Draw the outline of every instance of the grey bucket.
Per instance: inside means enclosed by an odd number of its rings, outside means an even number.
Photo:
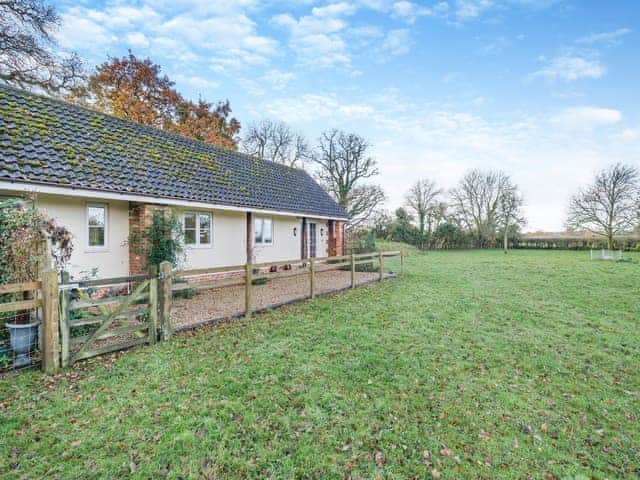
[[[34,323],[26,324],[19,324],[7,323],[6,325],[10,332],[10,338],[11,346],[16,356],[13,363],[13,367],[19,367],[31,364],[30,352],[32,348],[37,342],[39,322]]]

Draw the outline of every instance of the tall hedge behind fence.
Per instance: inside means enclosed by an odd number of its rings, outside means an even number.
[[[511,241],[511,248],[518,249],[540,249],[563,250],[586,250],[607,248],[607,243],[606,239],[553,238],[545,238],[523,237]],[[627,251],[640,251],[640,237],[615,237],[614,242],[613,249]]]

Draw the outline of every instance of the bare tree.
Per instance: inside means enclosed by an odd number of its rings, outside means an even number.
[[[53,94],[58,94],[77,85],[83,78],[82,63],[76,54],[61,56],[53,52],[54,41],[50,34],[59,24],[60,20],[54,8],[39,0],[0,0],[0,82],[26,89],[40,89]]]
[[[423,248],[426,237],[430,237],[432,232],[431,230],[434,215],[437,213],[437,198],[442,192],[433,181],[426,179],[422,179],[413,184],[406,196],[406,203],[408,207],[414,211],[418,219],[420,237],[420,248]],[[428,229],[425,233],[425,223],[428,223]],[[428,216],[428,222],[426,222]]]
[[[525,224],[525,220],[522,212],[522,208],[524,204],[524,200],[516,185],[509,183],[505,188],[500,198],[498,214],[498,223],[503,231],[503,250],[505,254],[508,252],[508,239],[510,232]]]
[[[370,146],[365,139],[355,134],[350,134],[336,130],[323,132],[320,138],[317,152],[312,157],[313,162],[318,166],[317,177],[326,189],[347,212],[351,218],[349,229],[353,228],[365,222],[386,199],[384,192],[381,187],[363,183],[368,179],[378,174],[377,166],[375,160],[366,154]]]
[[[444,201],[434,201],[427,211],[427,215],[426,219],[427,231],[430,238],[431,243],[433,239],[433,234],[439,225],[447,220],[447,213],[450,206]]]
[[[310,148],[306,138],[302,135],[293,131],[286,123],[282,122],[265,119],[250,125],[248,128],[243,140],[243,148],[245,152],[261,159],[275,162],[294,167],[302,167],[304,163],[310,156]]]
[[[463,227],[473,232],[476,237],[477,246],[481,247],[495,241],[499,207],[502,196],[511,183],[508,175],[500,171],[491,171],[471,170],[461,179],[458,186],[450,191],[454,216]]]
[[[386,200],[386,196],[382,188],[377,185],[361,185],[363,186],[354,187],[349,196],[347,211],[349,213],[350,221],[348,227],[350,229],[359,226],[368,220],[375,212]]]
[[[389,232],[389,228],[393,220],[390,214],[386,210],[379,208],[372,214],[367,223],[368,228],[374,233],[377,238],[386,239]]]
[[[608,248],[612,249],[614,235],[628,232],[635,227],[638,219],[639,187],[640,171],[636,167],[620,164],[616,164],[606,169],[598,172],[593,183],[570,199],[568,212],[567,227],[574,230],[581,229],[606,237]]]

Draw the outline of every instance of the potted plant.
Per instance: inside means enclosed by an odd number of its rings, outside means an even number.
[[[29,365],[31,363],[30,352],[36,345],[40,323],[39,319],[35,319],[26,323],[6,323],[7,328],[9,329],[10,335],[11,347],[15,354],[13,366],[18,367]]]
[[[33,281],[38,278],[41,270],[54,265],[60,269],[69,261],[73,249],[71,233],[65,228],[57,225],[55,221],[46,217],[31,204],[14,200],[0,202],[0,283],[19,283]],[[14,367],[30,364],[30,352],[36,345],[40,320],[33,310],[14,311],[13,322],[5,322],[10,334],[10,344],[15,354]],[[32,298],[33,292],[20,293],[21,300],[28,300]]]

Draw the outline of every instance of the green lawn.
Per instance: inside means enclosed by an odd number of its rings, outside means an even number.
[[[113,359],[68,370],[61,379],[51,380],[37,373],[0,378],[0,475],[9,478],[159,478],[457,478],[637,478],[640,474],[640,256],[631,263],[589,262],[588,253],[515,251],[506,256],[497,251],[417,253],[407,259],[405,277],[258,316],[250,324],[237,320],[220,327],[175,337],[171,343],[137,349]]]

